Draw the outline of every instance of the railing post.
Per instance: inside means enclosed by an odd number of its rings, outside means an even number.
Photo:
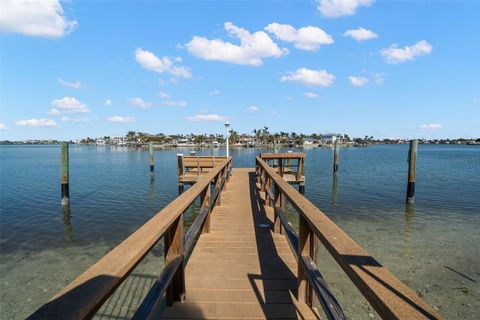
[[[229,162],[227,166],[227,173],[226,182],[229,182],[230,180],[231,169],[232,165],[232,161],[229,161]]]
[[[282,233],[281,221],[277,214],[276,207],[282,208],[282,210],[284,206],[283,195],[277,185],[275,185],[275,190],[274,209],[274,233]]]
[[[221,206],[222,189],[220,189],[217,196],[215,204],[215,206]],[[221,171],[217,176],[215,180],[215,185],[214,189],[215,189],[219,186],[220,186],[222,178]]]
[[[314,236],[307,222],[304,217],[300,213],[299,218],[299,226],[298,259],[300,260],[302,256],[308,256],[313,259],[314,240]],[[307,276],[304,271],[301,263],[298,263],[298,300],[301,302],[305,302],[307,305],[312,306],[313,298],[313,291],[311,285],[309,284]]]
[[[202,192],[200,197],[201,201],[201,204],[200,211],[207,206],[210,206],[211,192],[211,188],[209,183],[208,185]],[[202,229],[202,234],[205,233],[209,233],[210,231],[210,215],[212,208],[209,208],[209,212],[208,213]]]
[[[228,175],[229,175],[227,167],[225,167],[221,172],[220,182],[225,176],[225,182],[222,187],[222,192],[227,190],[227,183]]]
[[[270,183],[270,178],[267,174],[266,176],[265,187],[265,206],[271,206],[271,200],[269,195]]]
[[[169,228],[164,237],[165,265],[175,257],[180,256],[184,259],[184,247],[183,212]],[[169,307],[176,301],[185,301],[185,275],[184,264],[183,262],[176,272],[166,291],[166,302]]]
[[[177,163],[178,183],[178,191],[180,196],[184,191],[183,174],[184,176],[185,171],[183,158],[183,154],[177,154]]]
[[[261,178],[261,191],[264,192],[266,191],[266,187],[267,179],[266,171],[262,169]]]

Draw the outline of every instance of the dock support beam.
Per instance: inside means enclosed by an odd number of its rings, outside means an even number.
[[[69,200],[69,143],[67,142],[62,142],[61,145],[61,205],[69,205],[70,201]]]
[[[153,175],[154,171],[154,155],[153,142],[149,142],[149,146],[150,162],[150,171]]]
[[[418,140],[415,139],[410,141],[410,145],[408,159],[408,176],[407,193],[407,197],[406,199],[407,203],[413,203],[414,201],[415,188],[416,176],[416,164],[417,154]]]
[[[334,150],[333,167],[333,171],[335,174],[338,170],[339,164],[339,150],[338,139],[335,139],[334,146]]]

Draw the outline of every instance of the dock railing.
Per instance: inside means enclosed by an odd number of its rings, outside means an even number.
[[[179,195],[183,192],[185,184],[190,185],[195,183],[209,173],[213,168],[222,164],[227,157],[223,156],[185,156],[181,154],[177,154],[177,163],[178,185]]]
[[[333,222],[317,207],[297,191],[278,174],[276,170],[268,165],[261,157],[256,156],[256,173],[257,183],[261,183],[261,190],[265,192],[265,205],[274,208],[274,233],[284,233],[298,262],[298,300],[314,306],[316,297],[320,303],[328,319],[345,319],[342,309],[325,282],[314,260],[315,245],[318,239],[380,316],[384,319],[442,319],[442,317],[426,303],[411,289],[399,280]],[[286,198],[298,213],[299,221],[298,233],[288,219],[284,210],[284,202]]]
[[[206,175],[185,192],[174,200],[131,235],[81,275],[63,289],[30,316],[29,319],[80,319],[91,318],[163,236],[165,242],[164,249],[165,257],[163,270],[134,315],[134,319],[149,319],[153,317],[165,293],[167,305],[171,305],[174,301],[183,301],[185,297],[185,266],[187,262],[186,257],[193,250],[196,238],[202,233],[208,233],[210,228],[210,213],[215,206],[221,205],[221,194],[226,188],[232,166],[232,157],[226,158]],[[199,214],[185,234],[184,227],[183,214],[199,196],[201,203]]]

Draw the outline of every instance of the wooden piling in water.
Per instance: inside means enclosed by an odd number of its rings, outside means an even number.
[[[409,204],[414,202],[415,187],[416,177],[416,164],[417,154],[418,140],[415,139],[410,141],[410,145],[408,159],[408,175],[407,192],[407,196],[406,200]]]
[[[149,146],[150,162],[150,172],[153,173],[154,171],[154,155],[153,142],[149,142]]]
[[[61,145],[61,204],[64,205],[69,205],[69,143],[67,142],[62,142]]]
[[[338,170],[339,164],[339,150],[338,139],[336,139],[334,143],[334,150],[333,167],[333,171],[335,174]]]

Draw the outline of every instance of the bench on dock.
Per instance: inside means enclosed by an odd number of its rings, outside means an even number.
[[[207,174],[215,167],[221,164],[227,158],[224,156],[185,156],[181,154],[177,154],[177,165],[178,181],[179,195],[184,191],[184,185],[186,184],[191,185],[197,182],[201,178]]]
[[[346,319],[342,309],[319,270],[314,259],[315,246],[322,244],[382,319],[442,319],[440,315],[382,265],[308,200],[279,175],[278,171],[258,156],[255,168],[231,169],[232,158],[226,158],[201,178],[190,188],[159,212],[125,240],[31,315],[29,319],[83,319],[92,317],[149,252],[160,239],[164,239],[164,267],[154,284],[134,314],[132,319],[235,319],[244,318],[259,319],[282,318],[317,319],[320,315],[317,307],[318,303],[327,319]],[[184,231],[184,213],[200,198],[199,213],[188,230]],[[298,214],[299,222],[298,230],[288,219],[285,205],[286,199]]]

